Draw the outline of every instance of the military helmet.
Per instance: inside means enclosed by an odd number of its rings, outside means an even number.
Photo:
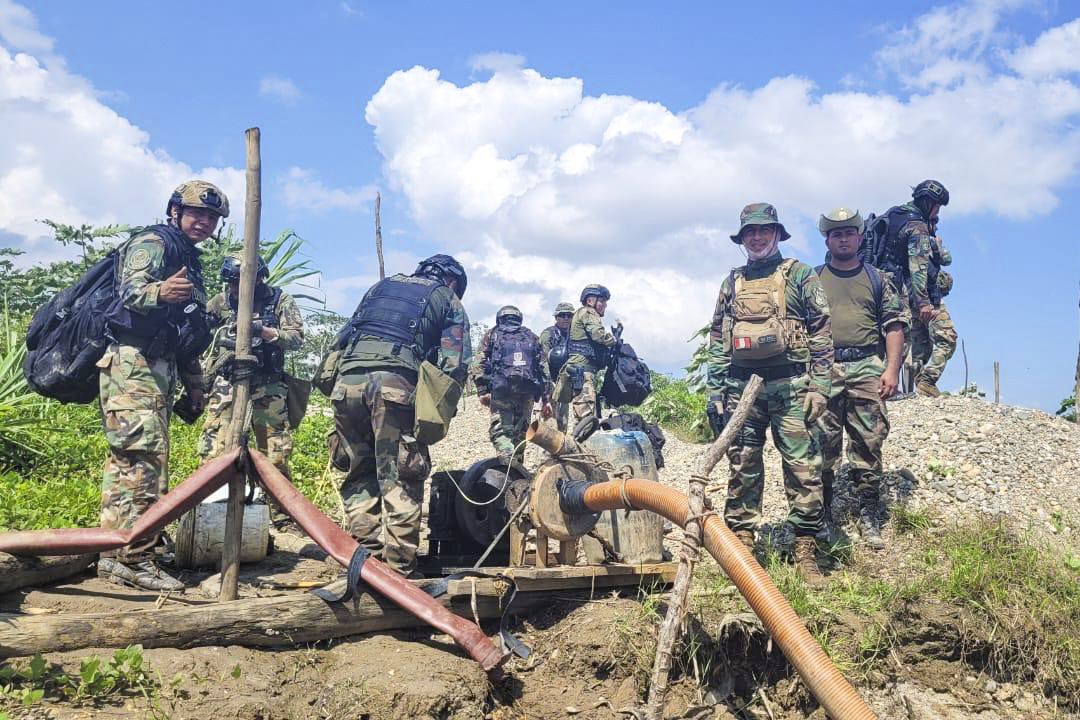
[[[610,292],[605,286],[598,284],[588,284],[582,291],[580,298],[580,302],[584,305],[588,297],[594,296],[606,301],[610,299]]]
[[[520,321],[523,317],[522,313],[516,306],[508,305],[499,309],[496,314],[496,321],[497,323],[505,319],[516,318]]]
[[[557,316],[561,314],[573,314],[575,311],[575,307],[571,303],[567,302],[560,302],[555,307],[553,315]]]
[[[818,227],[822,235],[827,237],[830,230],[853,227],[861,233],[863,228],[863,220],[858,210],[853,211],[844,207],[838,207],[822,215],[819,220]]]
[[[206,208],[216,213],[222,218],[227,218],[229,214],[229,203],[225,194],[216,186],[211,183],[201,180],[193,180],[181,184],[174,190],[167,204],[166,215],[170,216],[173,205]]]
[[[223,259],[220,271],[220,276],[223,281],[227,282],[240,282],[242,258],[235,256],[226,256]],[[258,281],[265,281],[269,276],[269,270],[264,260],[259,256],[256,276]]]
[[[782,223],[779,222],[777,212],[774,206],[768,203],[753,203],[744,207],[740,214],[740,227],[737,233],[729,237],[735,244],[742,244],[741,234],[746,227],[753,225],[768,225],[773,224],[777,225],[779,232],[778,241],[784,241],[791,237]]]
[[[913,188],[912,197],[916,200],[923,198],[927,198],[932,202],[942,206],[948,205],[950,196],[948,190],[940,183],[934,180],[925,180]]]
[[[448,254],[436,254],[420,262],[413,274],[415,276],[433,277],[444,282],[451,280],[457,281],[457,289],[456,293],[459,299],[464,296],[467,285],[467,276],[465,270],[457,260]]]

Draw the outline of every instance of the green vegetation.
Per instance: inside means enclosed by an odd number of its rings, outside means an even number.
[[[973,665],[1001,681],[1034,683],[1063,706],[1080,711],[1080,562],[1073,551],[1062,551],[1033,538],[1017,534],[1000,523],[979,519],[941,529],[927,513],[893,508],[893,520],[912,551],[905,566],[876,556],[856,557],[854,566],[835,568],[827,587],[815,592],[806,587],[793,566],[773,548],[767,548],[762,562],[770,577],[843,673],[860,683],[895,671],[894,654],[911,663],[931,659],[938,643],[941,660],[956,650]],[[698,564],[692,591],[690,631],[676,654],[676,662],[685,674],[700,672],[722,650],[734,626],[763,645],[768,638],[728,578],[711,561]],[[656,626],[662,614],[658,596],[646,597],[640,610],[616,625],[612,656],[646,678],[651,668]],[[748,663],[754,663],[755,651],[744,645]],[[768,672],[762,662],[752,672]]]
[[[70,675],[57,666],[50,666],[39,653],[25,663],[17,661],[0,665],[0,705],[10,707],[27,707],[45,700],[63,700],[78,706],[121,702],[130,698],[140,698],[145,701],[150,718],[166,718],[171,715],[163,706],[167,696],[171,696],[184,678],[179,675],[167,682],[143,664],[143,649],[139,644],[115,651],[111,658],[105,659],[92,655],[81,659],[78,674]],[[0,719],[7,716],[0,710]]]
[[[654,373],[652,377],[653,392],[640,407],[641,414],[648,420],[661,424],[665,430],[673,432],[681,439],[691,442],[708,442],[713,438],[705,413],[707,399],[702,393],[691,391],[686,379],[673,379],[667,376]]]

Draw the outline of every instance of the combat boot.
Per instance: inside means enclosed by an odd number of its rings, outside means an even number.
[[[748,550],[753,551],[754,547],[754,531],[742,529],[740,530],[734,530],[733,533]]]
[[[827,580],[821,572],[816,559],[817,542],[814,536],[796,536],[794,546],[794,555],[796,568],[800,576],[808,586],[815,589],[825,587]]]
[[[925,376],[920,374],[916,379],[915,389],[918,394],[927,397],[935,398],[940,396],[941,392],[936,385],[936,381],[930,379]]]
[[[861,536],[868,546],[875,550],[879,550],[885,548],[885,543],[880,534],[879,512],[880,498],[876,488],[864,488],[859,491],[860,509],[859,507],[858,528]]]
[[[184,590],[186,586],[180,581],[163,571],[151,560],[125,563],[111,557],[99,558],[97,565],[98,577],[120,585],[155,591],[179,592]]]

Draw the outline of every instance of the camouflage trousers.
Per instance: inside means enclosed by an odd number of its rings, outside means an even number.
[[[825,413],[818,422],[823,471],[830,481],[840,467],[845,429],[848,437],[847,457],[853,469],[853,477],[856,489],[878,488],[882,470],[882,448],[890,429],[884,401],[879,396],[880,377],[885,369],[884,361],[876,356],[850,362],[834,363],[832,367],[832,383]],[[826,496],[831,494],[826,488]]]
[[[492,444],[499,455],[512,455],[519,462],[523,461],[525,436],[528,425],[531,420],[534,403],[533,395],[527,394],[504,394],[493,393],[490,400],[491,418],[489,432]]]
[[[917,367],[921,367],[921,375],[936,383],[941,376],[948,361],[955,352],[957,341],[957,333],[945,304],[942,301],[936,309],[936,313],[929,323],[925,324],[915,318],[911,329],[912,358]]]
[[[294,445],[289,426],[286,399],[287,388],[282,382],[260,383],[257,378],[252,378],[251,387],[252,416],[251,425],[257,448],[266,455],[280,472],[290,478],[289,459]],[[196,448],[202,458],[216,457],[224,452],[229,443],[229,429],[233,416],[233,385],[225,378],[217,375],[208,396],[203,430]]]
[[[821,454],[813,433],[806,423],[803,401],[808,385],[808,376],[765,382],[745,422],[727,452],[731,467],[724,518],[732,530],[753,530],[760,519],[764,484],[763,452],[766,430],[771,428],[773,441],[781,456],[785,488],[790,508],[788,520],[798,536],[813,535],[821,529],[823,518],[823,488],[821,480]],[[746,383],[741,380],[729,379],[726,408],[729,413],[734,412]]]
[[[150,361],[136,347],[113,343],[99,361],[99,396],[103,427],[109,451],[103,470],[100,527],[124,529],[132,527],[139,516],[168,491],[169,424],[172,398],[177,376],[176,364],[171,357]],[[155,534],[138,544],[101,554],[105,556],[113,555],[126,563],[144,560],[159,537]]]
[[[553,401],[568,404],[569,411],[567,419],[569,430],[573,430],[583,419],[599,415],[599,408],[597,402],[596,374],[587,370],[582,371],[581,389],[576,390],[569,371],[570,366],[565,366],[559,376],[553,395]]]
[[[348,373],[340,376],[331,394],[338,440],[348,460],[348,468],[341,490],[349,531],[365,549],[404,575],[415,570],[419,540],[423,486],[431,465],[427,447],[413,440],[415,382],[395,372],[377,370],[364,373]]]

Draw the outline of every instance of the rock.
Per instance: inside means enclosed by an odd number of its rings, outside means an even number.
[[[992,694],[998,690],[998,683],[991,679],[988,679],[985,684],[984,687],[985,692]]]

